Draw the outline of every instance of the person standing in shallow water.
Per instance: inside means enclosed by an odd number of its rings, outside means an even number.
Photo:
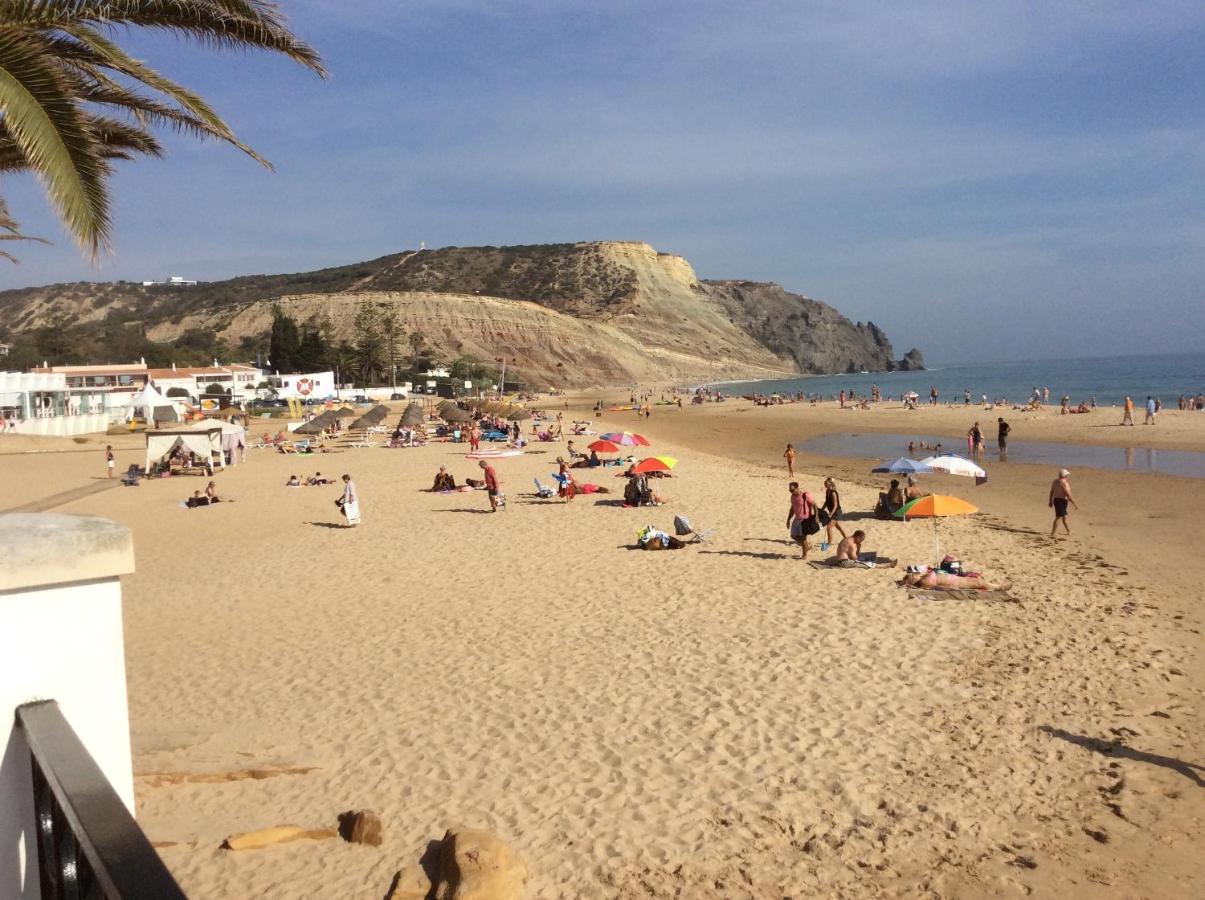
[[[998,417],[998,449],[1002,458],[1007,458],[1007,442],[1009,433],[1011,429],[1007,422],[1002,417]]]
[[[788,471],[788,477],[794,477],[794,463],[797,455],[792,443],[787,443],[785,451],[783,455],[786,460]]]
[[[1069,471],[1064,468],[1059,471],[1058,476],[1051,485],[1048,501],[1048,506],[1053,507],[1055,516],[1052,526],[1051,537],[1054,537],[1058,523],[1062,521],[1066,533],[1070,534],[1068,522],[1068,505],[1074,506],[1078,511],[1078,505],[1072,497],[1069,481]]]

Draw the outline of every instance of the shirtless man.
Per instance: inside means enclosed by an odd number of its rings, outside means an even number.
[[[857,530],[851,535],[844,538],[837,546],[836,555],[837,560],[841,561],[846,560],[857,561],[859,557],[859,552],[866,535],[865,531],[861,530]]]
[[[1069,482],[1069,470],[1061,469],[1051,486],[1047,506],[1054,507],[1055,515],[1050,537],[1054,537],[1057,526],[1061,519],[1066,533],[1071,534],[1067,520],[1068,510],[1068,503],[1078,509],[1078,505],[1073,499]]]
[[[792,443],[787,443],[785,451],[783,455],[786,460],[788,468],[788,477],[793,478],[794,476],[794,463],[797,455]]]
[[[1134,425],[1133,414],[1134,405],[1131,397],[1127,395],[1124,401],[1124,408],[1122,425]]]

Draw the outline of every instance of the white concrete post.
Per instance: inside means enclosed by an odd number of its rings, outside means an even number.
[[[135,570],[130,530],[106,519],[51,514],[0,514],[0,839],[0,900],[40,900],[29,750],[20,731],[15,728],[14,708],[34,700],[55,699],[69,723],[133,815],[134,799],[123,642],[120,576]]]

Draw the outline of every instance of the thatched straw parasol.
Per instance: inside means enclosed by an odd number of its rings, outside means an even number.
[[[336,418],[353,418],[357,417],[356,411],[348,407],[342,407],[328,412]]]
[[[531,412],[524,408],[520,407],[514,407],[507,413],[506,418],[510,421],[519,421],[528,420],[532,418]]]
[[[474,419],[470,413],[455,406],[442,410],[441,415],[445,422],[452,424],[461,424],[470,422]]]
[[[378,424],[386,418],[389,414],[389,410],[387,406],[383,404],[379,404],[367,412],[363,418],[369,418],[373,420],[374,424]]]
[[[303,424],[294,430],[294,434],[313,435],[319,434],[324,430],[336,419],[330,412],[323,412],[310,421]]]
[[[421,405],[412,402],[404,411],[401,418],[401,425],[409,427],[423,424],[426,417]]]

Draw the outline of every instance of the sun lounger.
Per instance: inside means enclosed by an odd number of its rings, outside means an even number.
[[[555,495],[555,491],[551,488],[542,484],[538,478],[533,479],[535,485],[538,497],[542,499],[552,499]]]

